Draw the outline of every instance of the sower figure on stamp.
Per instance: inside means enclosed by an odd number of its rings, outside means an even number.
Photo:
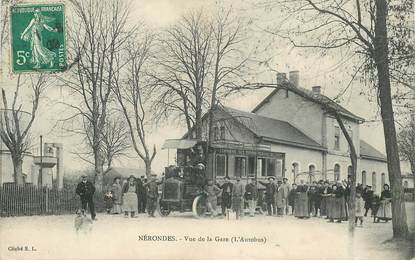
[[[245,200],[247,200],[249,209],[250,216],[254,218],[255,212],[257,201],[258,195],[258,191],[254,178],[249,178],[248,184],[245,187]]]
[[[93,195],[95,191],[95,187],[94,186],[91,182],[87,180],[87,176],[83,174],[81,181],[77,186],[76,190],[76,194],[80,196],[81,204],[82,204],[82,208],[86,211],[88,205],[91,214],[91,218],[92,220],[96,220],[96,216],[94,204],[93,199]]]
[[[226,210],[231,208],[232,199],[232,195],[233,185],[230,181],[230,179],[227,175],[225,178],[225,183],[221,185],[217,185],[222,189],[221,202],[222,215],[225,216],[226,214]]]
[[[274,194],[275,196],[275,184],[274,182],[275,178],[273,177],[269,177],[268,180],[270,182],[266,183],[261,181],[258,182],[261,184],[265,186],[266,188],[266,193],[265,198],[267,206],[268,215],[271,216],[276,214],[275,201]]]

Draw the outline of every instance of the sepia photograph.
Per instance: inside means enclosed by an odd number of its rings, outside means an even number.
[[[406,260],[415,259],[415,0],[0,0],[0,260],[132,259],[189,260],[231,259],[286,260]]]

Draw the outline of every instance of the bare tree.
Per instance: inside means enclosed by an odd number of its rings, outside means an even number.
[[[102,167],[107,169],[111,167],[114,160],[118,159],[118,158],[127,156],[127,150],[131,147],[130,143],[129,132],[125,123],[119,116],[115,116],[114,113],[110,113],[107,117],[107,121],[102,131],[102,140],[101,151],[100,153],[103,157],[102,163]],[[84,124],[83,128],[77,131],[73,129],[71,131],[79,132],[77,133],[83,137],[82,141],[85,146],[83,150],[78,148],[77,150],[72,152],[74,154],[79,158],[89,164],[94,165],[94,153],[91,148],[93,139],[93,128]],[[86,128],[89,131],[85,131]]]
[[[75,0],[71,0],[74,16],[73,22],[69,39],[69,49],[73,57],[77,57],[78,61],[70,71],[70,76],[62,80],[80,102],[76,103],[66,104],[74,110],[74,115],[70,117],[70,120],[78,120],[81,124],[81,128],[84,132],[91,131],[90,140],[91,149],[94,155],[95,183],[98,189],[102,189],[103,168],[105,157],[102,153],[104,145],[104,131],[107,120],[108,109],[112,100],[111,87],[113,83],[114,75],[116,73],[114,63],[116,55],[124,48],[124,44],[131,34],[134,29],[128,28],[127,23],[129,14],[127,5],[121,0],[112,1],[108,0],[91,0],[85,1]]]
[[[39,101],[47,86],[47,77],[43,74],[36,76],[29,76],[22,81],[22,77],[20,74],[17,78],[16,89],[10,106],[6,95],[6,91],[2,88],[2,104],[4,109],[0,111],[0,138],[10,151],[13,164],[14,176],[15,183],[22,185],[24,184],[22,167],[24,155],[30,147],[30,130],[36,117],[39,105]],[[23,105],[18,101],[21,97],[20,89],[25,85],[30,85],[32,92],[31,113],[28,113],[22,110]]]
[[[221,13],[209,18],[204,14],[202,9],[183,16],[179,22],[165,31],[160,40],[161,51],[158,57],[157,72],[150,74],[155,82],[153,90],[157,94],[154,105],[158,115],[168,117],[175,115],[184,118],[189,134],[193,128],[194,138],[202,140],[202,115],[212,104],[219,97],[225,96],[242,81],[242,72],[246,59],[242,58],[242,53],[240,44],[242,40],[240,23],[231,18],[231,11]]]
[[[403,72],[406,67],[401,64],[410,64],[414,54],[413,43],[407,44],[409,35],[413,34],[413,29],[405,12],[410,14],[413,7],[413,1],[405,0],[388,4],[387,0],[325,1],[300,0],[296,1],[275,1],[274,3],[282,4],[284,9],[290,13],[285,25],[288,32],[272,32],[289,40],[295,47],[314,48],[322,50],[324,54],[333,49],[348,48],[363,61],[357,72],[362,72],[370,81],[375,82],[374,86],[377,92],[380,107],[385,139],[389,177],[392,188],[393,233],[395,238],[400,237],[406,237],[408,230],[401,178],[401,174],[392,99],[391,81],[399,82],[403,78],[398,76],[397,71]],[[395,34],[401,41],[395,46],[393,41],[388,36]],[[408,47],[398,49],[399,44]],[[410,71],[406,71],[406,75],[410,75]],[[290,23],[297,27],[289,26]],[[409,82],[403,82],[410,86]]]
[[[131,39],[124,55],[120,55],[117,60],[120,69],[116,73],[113,89],[128,127],[128,131],[132,141],[132,147],[144,163],[147,177],[152,174],[151,165],[156,155],[156,148],[154,145],[152,151],[148,144],[147,136],[149,119],[149,112],[146,108],[146,84],[147,80],[144,68],[150,56],[150,49],[152,45],[154,36],[146,32],[141,41],[137,37]]]

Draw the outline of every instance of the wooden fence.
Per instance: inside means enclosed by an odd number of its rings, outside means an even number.
[[[16,216],[49,215],[72,214],[81,206],[79,197],[75,193],[75,189],[68,189],[60,190],[48,188],[38,188],[31,185],[19,186],[12,184],[7,184],[0,188],[0,217]],[[101,212],[104,208],[103,195],[100,191],[94,194],[94,201],[97,212]]]

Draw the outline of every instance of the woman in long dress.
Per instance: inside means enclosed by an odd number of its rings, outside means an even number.
[[[42,31],[45,29],[51,32],[57,32],[57,29],[45,24],[54,20],[53,18],[42,15],[39,9],[34,10],[34,18],[30,22],[21,35],[21,39],[25,41],[30,41],[31,54],[31,63],[35,65],[34,68],[40,68],[42,65],[49,64],[50,67],[53,67],[54,61],[56,54],[45,47],[43,45]]]
[[[123,211],[121,210],[122,198],[122,188],[120,183],[120,179],[119,177],[115,177],[111,189],[111,190],[113,197],[113,207],[111,213],[114,214],[119,214]]]
[[[123,202],[122,207],[125,214],[125,217],[128,217],[129,212],[130,213],[132,218],[136,217],[135,216],[135,213],[138,212],[138,198],[137,196],[138,192],[138,188],[136,183],[135,178],[132,174],[128,180],[128,182],[124,184],[124,186],[122,190],[123,196]]]
[[[383,220],[387,222],[392,219],[391,206],[391,202],[392,196],[389,185],[387,184],[385,184],[383,188],[385,189],[381,192],[380,203],[380,205],[376,215],[377,221],[378,222],[380,221],[378,220]]]

